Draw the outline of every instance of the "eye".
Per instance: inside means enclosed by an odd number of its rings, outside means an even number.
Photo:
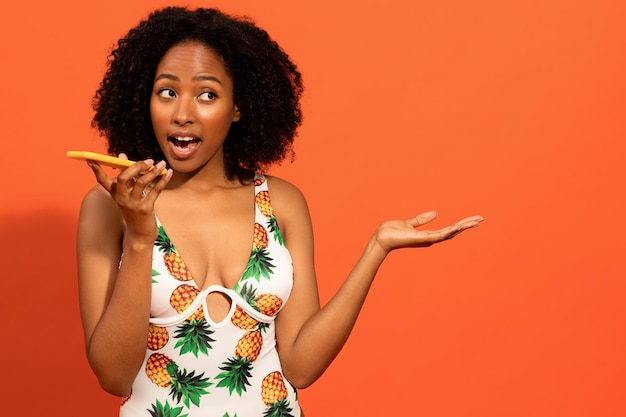
[[[202,93],[199,95],[199,100],[206,101],[212,101],[216,99],[218,95],[211,91],[207,91]]]
[[[171,89],[166,88],[158,91],[158,96],[164,98],[174,98],[176,97],[176,93],[175,91]]]

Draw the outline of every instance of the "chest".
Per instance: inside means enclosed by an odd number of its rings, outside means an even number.
[[[157,216],[159,224],[159,244],[163,247],[161,251],[165,255],[170,254],[168,262],[177,264],[194,282],[201,289],[214,285],[220,285],[230,289],[238,282],[246,267],[253,246],[255,215],[254,195],[251,190],[238,190],[234,192],[221,192],[205,198],[184,199],[176,195],[166,195],[157,207]]]

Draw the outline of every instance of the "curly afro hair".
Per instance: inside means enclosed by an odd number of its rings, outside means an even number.
[[[149,157],[159,160],[164,159],[152,129],[149,106],[156,69],[160,60],[171,47],[187,41],[196,41],[206,46],[223,59],[226,69],[233,82],[233,98],[241,113],[241,120],[232,124],[223,146],[226,174],[228,178],[236,177],[243,179],[271,164],[282,161],[287,154],[294,155],[292,145],[302,120],[300,101],[303,89],[301,74],[285,52],[267,33],[248,18],[230,16],[216,9],[168,7],[152,13],[124,36],[109,56],[107,71],[93,99],[94,118],[91,125],[106,137],[110,154],[126,153],[130,159],[140,160]]]

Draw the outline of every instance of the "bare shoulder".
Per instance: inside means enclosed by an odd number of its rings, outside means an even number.
[[[281,178],[270,176],[266,176],[267,181],[272,203],[272,205],[277,212],[288,212],[294,209],[307,209],[306,199],[302,192],[293,184]]]
[[[285,236],[286,240],[293,240],[289,237],[301,236],[304,237],[310,235],[311,223],[310,214],[305,197],[301,191],[294,185],[287,181],[277,177],[267,176],[268,188],[270,193],[271,203],[279,225]]]
[[[95,212],[101,214],[105,212],[117,210],[115,203],[106,190],[101,185],[96,185],[87,192],[83,198],[81,206],[81,216],[83,213],[87,214]]]
[[[79,232],[101,232],[104,228],[112,232],[116,231],[121,231],[123,227],[121,214],[117,206],[106,190],[99,185],[96,185],[87,192],[83,198],[80,210],[79,223]]]
[[[106,198],[111,198],[103,187],[99,185],[96,185],[89,189],[83,198],[83,204],[88,203],[94,203],[99,201],[103,201]]]

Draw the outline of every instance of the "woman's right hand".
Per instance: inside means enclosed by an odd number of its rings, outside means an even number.
[[[136,163],[120,172],[118,176],[109,176],[96,161],[87,161],[99,184],[87,193],[81,206],[77,236],[77,255],[81,316],[83,325],[88,360],[102,387],[113,395],[126,396],[130,392],[133,381],[140,369],[145,355],[150,310],[152,253],[158,232],[156,217],[154,213],[156,200],[171,178],[173,172],[169,169],[165,175],[159,176],[165,166],[163,161],[155,165],[153,160],[148,159]]]
[[[138,162],[120,172],[117,177],[109,177],[99,164],[95,161],[87,160],[88,164],[93,171],[99,184],[107,191],[120,209],[125,223],[125,234],[141,240],[145,239],[149,243],[153,243],[157,235],[157,227],[154,215],[154,208],[156,200],[171,178],[173,170],[169,169],[164,175],[160,175],[166,164],[163,160],[154,165],[152,158]],[[127,159],[126,155],[122,153],[119,158]]]

